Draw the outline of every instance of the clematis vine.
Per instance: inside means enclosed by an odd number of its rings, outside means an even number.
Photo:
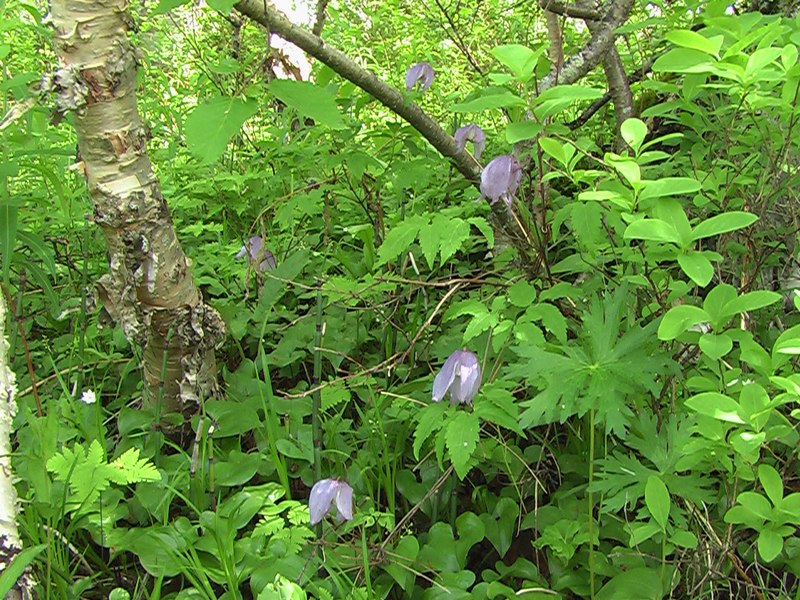
[[[481,382],[481,371],[478,357],[472,352],[465,350],[457,350],[451,354],[445,362],[441,370],[436,376],[433,383],[432,398],[434,402],[440,402],[449,391],[452,404],[461,403],[471,405],[473,399],[477,393]]]
[[[473,142],[473,153],[476,160],[480,160],[480,157],[485,147],[485,135],[483,130],[477,124],[471,123],[457,129],[454,135],[459,153],[464,150],[466,145],[467,141]]]
[[[264,247],[262,236],[255,236],[250,238],[234,257],[239,258],[247,256],[250,263],[253,264],[260,261],[258,270],[262,272],[276,267],[276,260],[274,256],[268,249]]]
[[[341,521],[353,519],[352,497],[353,491],[350,485],[345,482],[335,479],[324,479],[316,482],[312,488],[309,498],[310,525],[314,525],[320,522],[335,506],[337,518]]]
[[[424,92],[431,86],[434,78],[434,71],[431,65],[426,62],[418,62],[407,70],[405,81],[406,87],[406,91],[411,91],[417,84],[421,84],[421,91]]]
[[[501,155],[492,160],[482,171],[480,187],[482,197],[488,198],[491,205],[501,199],[510,210],[512,206],[513,198],[519,186],[522,176],[522,168],[516,158],[510,155]]]

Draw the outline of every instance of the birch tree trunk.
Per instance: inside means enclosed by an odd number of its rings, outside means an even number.
[[[18,510],[18,505],[10,459],[11,451],[11,434],[12,420],[16,411],[15,397],[16,391],[15,376],[9,365],[8,346],[5,336],[6,309],[3,294],[0,292],[0,575],[4,572],[22,549],[16,522]],[[5,598],[9,600],[27,599],[32,597],[33,583],[28,567]]]
[[[106,238],[111,270],[97,282],[106,310],[130,340],[143,345],[143,376],[147,400],[152,403],[162,397],[168,409],[217,394],[214,348],[224,337],[224,324],[216,311],[205,304],[192,279],[187,258],[178,242],[167,206],[151,166],[146,147],[147,135],[136,105],[136,55],[127,37],[130,21],[126,13],[128,0],[51,0],[51,12],[56,50],[61,64],[50,82],[57,93],[58,110],[73,113],[83,170],[94,207],[94,219]]]

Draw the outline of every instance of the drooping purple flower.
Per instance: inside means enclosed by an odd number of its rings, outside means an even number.
[[[324,479],[316,482],[312,488],[309,498],[310,525],[314,525],[318,523],[331,511],[335,503],[337,518],[341,521],[353,519],[352,497],[353,491],[350,485],[345,482],[334,479]]]
[[[490,205],[502,199],[510,210],[512,205],[513,198],[519,186],[522,176],[522,169],[517,159],[510,155],[501,155],[492,160],[482,171],[480,188],[482,196],[490,199]]]
[[[418,62],[407,70],[405,81],[406,87],[406,91],[410,91],[421,81],[421,91],[424,92],[431,86],[434,78],[434,71],[431,65],[426,62]]]
[[[234,257],[239,258],[247,256],[250,263],[252,264],[259,263],[259,271],[264,271],[275,268],[277,263],[275,257],[268,249],[264,247],[262,236],[255,236],[250,238]]]
[[[477,393],[481,382],[481,371],[478,357],[472,352],[465,350],[457,350],[448,357],[441,370],[436,376],[433,383],[432,398],[434,402],[440,402],[449,391],[452,403],[458,403],[471,404],[474,397]]]
[[[473,153],[476,160],[480,160],[480,157],[485,147],[485,135],[483,130],[477,124],[471,123],[457,129],[454,136],[457,146],[459,152],[464,150],[466,145],[467,141],[473,142],[474,151]]]

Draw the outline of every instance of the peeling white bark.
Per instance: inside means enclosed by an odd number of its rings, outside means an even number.
[[[224,335],[224,324],[216,311],[204,303],[192,279],[187,258],[178,242],[169,212],[146,152],[147,133],[138,113],[135,94],[137,57],[128,40],[127,0],[51,0],[55,45],[62,67],[52,76],[51,87],[58,91],[57,105],[61,112],[73,112],[83,170],[94,206],[94,220],[103,230],[110,257],[110,270],[98,283],[105,310],[131,340],[144,345],[143,366],[145,388],[151,403],[162,397],[169,408],[217,394],[214,349]]]
[[[16,411],[15,397],[16,391],[15,375],[8,364],[8,345],[5,335],[6,310],[3,295],[0,293],[0,574],[4,571],[22,548],[16,523],[18,510],[17,494],[14,485],[10,456],[12,451],[11,444],[12,421]],[[29,568],[26,570],[6,597],[6,600],[28,599],[32,597],[33,581]]]

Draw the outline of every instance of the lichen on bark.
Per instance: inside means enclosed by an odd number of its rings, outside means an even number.
[[[179,408],[181,403],[218,394],[214,350],[224,336],[224,324],[216,311],[205,303],[191,276],[189,264],[176,235],[169,211],[146,151],[147,133],[139,115],[135,96],[137,56],[128,39],[127,0],[52,0],[51,13],[55,43],[61,66],[47,82],[56,94],[58,111],[73,114],[82,168],[93,204],[93,218],[104,234],[109,253],[109,272],[97,282],[105,311],[131,341],[142,345],[145,392],[151,402],[162,398],[168,408]]]

